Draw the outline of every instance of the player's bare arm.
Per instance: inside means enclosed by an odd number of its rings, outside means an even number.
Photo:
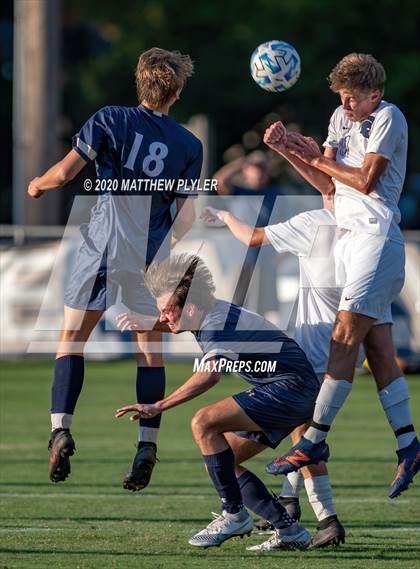
[[[227,226],[235,237],[244,244],[250,247],[257,247],[270,244],[265,235],[264,227],[255,228],[242,222],[229,212],[225,210],[218,210],[207,206],[204,210],[201,216],[205,221],[211,223],[218,220]]]
[[[29,184],[27,192],[30,197],[37,198],[41,197],[45,191],[56,189],[60,189],[77,176],[77,175],[87,163],[76,151],[71,150],[63,159],[55,164],[41,176],[34,179]]]
[[[132,417],[132,421],[142,417],[148,418],[179,405],[194,398],[208,390],[219,382],[221,376],[221,372],[212,372],[198,372],[193,374],[186,382],[165,398],[151,405],[142,403],[125,406],[117,410],[115,416],[118,418],[132,411],[137,414]]]
[[[296,133],[288,132],[280,120],[269,127],[265,132],[264,137],[264,141],[267,146],[279,154],[310,184],[323,195],[328,195],[333,193],[335,188],[331,176],[327,175],[304,160],[296,153],[291,152],[289,146],[289,141],[293,141],[297,137],[303,136]]]
[[[327,148],[333,156],[326,152],[323,156],[315,150],[313,139],[306,139],[306,137],[294,138],[288,145],[292,154],[299,157],[303,161],[321,171],[364,194],[369,194],[375,187],[376,183],[387,167],[388,159],[381,155],[376,153],[367,153],[361,168],[352,167],[342,164],[338,164],[335,160],[335,150]]]
[[[368,153],[365,157],[363,164],[361,168],[356,168],[337,163],[335,160],[322,156],[316,158],[313,165],[321,171],[333,177],[339,181],[353,188],[362,193],[367,195],[373,191],[379,179],[384,172],[388,164],[388,159],[381,155],[376,153]]]

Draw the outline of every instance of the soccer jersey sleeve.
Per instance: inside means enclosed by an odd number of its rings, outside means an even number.
[[[198,141],[196,152],[193,155],[188,162],[185,168],[180,175],[180,179],[185,180],[186,182],[185,186],[179,186],[175,192],[176,197],[184,197],[197,196],[197,191],[193,191],[191,181],[193,180],[195,181],[200,179],[203,159],[203,150],[201,142]]]
[[[101,109],[92,115],[77,134],[75,134],[72,140],[72,147],[84,160],[88,161],[95,160],[98,154],[106,145],[108,141],[108,138],[112,133],[107,125],[108,117],[107,107]]]
[[[375,118],[370,133],[366,153],[377,153],[390,160],[399,143],[405,135],[406,131],[406,122],[401,112],[395,107],[390,106],[382,110]]]
[[[338,107],[335,111],[331,117],[328,129],[328,134],[327,138],[323,144],[324,147],[334,148],[338,148],[340,137],[340,129],[341,111],[342,107]]]
[[[277,252],[288,252],[298,256],[305,256],[309,255],[314,235],[313,225],[305,212],[304,214],[300,214],[291,218],[288,221],[265,227],[265,233],[267,238]]]

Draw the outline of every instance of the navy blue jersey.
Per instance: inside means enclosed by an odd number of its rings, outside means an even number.
[[[290,338],[279,329],[261,316],[238,306],[221,300],[216,300],[214,304],[206,314],[195,336],[204,354],[202,362],[222,359],[249,362],[249,367],[237,372],[239,376],[255,386],[276,381],[285,375],[291,376],[290,385],[295,383],[297,388],[304,380],[317,381],[314,371],[305,354],[295,341]],[[253,364],[263,361],[275,362],[275,370],[258,370],[258,366]]]
[[[73,138],[73,148],[85,161],[95,160],[97,177],[102,180],[118,180],[117,190],[110,191],[106,190],[99,196],[96,208],[92,213],[88,231],[91,248],[104,252],[104,234],[106,241],[108,270],[132,270],[142,264],[143,258],[149,264],[161,247],[168,251],[170,229],[172,222],[170,208],[176,197],[187,197],[191,195],[186,185],[178,186],[177,180],[196,180],[200,178],[202,163],[202,144],[196,137],[170,117],[143,107],[112,107],[103,107],[91,117]],[[145,184],[123,186],[122,181],[161,180],[176,181],[163,191],[152,190]]]

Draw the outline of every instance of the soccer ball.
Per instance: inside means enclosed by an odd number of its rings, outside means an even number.
[[[281,92],[286,90],[295,84],[300,76],[301,68],[300,58],[295,48],[286,42],[273,40],[262,44],[257,47],[252,54],[250,62],[251,74],[255,82],[264,89],[271,92]]]

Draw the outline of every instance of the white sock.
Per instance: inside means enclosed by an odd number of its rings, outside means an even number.
[[[408,386],[404,376],[396,379],[378,393],[381,403],[387,417],[389,423],[395,434],[397,440],[398,450],[407,447],[415,438],[415,433],[410,412],[409,403],[409,395]]]
[[[352,388],[352,383],[346,380],[325,379],[321,386],[316,402],[312,421],[311,425],[303,436],[314,443],[318,443],[326,438],[329,428],[338,412],[343,405]]]
[[[337,515],[333,503],[332,490],[328,474],[305,479],[305,486],[309,501],[312,507],[318,522],[332,515]]]
[[[300,493],[304,485],[304,480],[303,476],[300,471],[289,473],[286,477],[285,477],[280,495],[283,497],[288,497],[299,498]]]
[[[140,426],[139,431],[139,442],[149,442],[157,444],[157,440],[159,431],[159,428],[156,428]]]
[[[56,429],[69,429],[71,425],[73,417],[73,415],[72,414],[62,413],[52,413],[51,416],[51,429],[52,431]]]

